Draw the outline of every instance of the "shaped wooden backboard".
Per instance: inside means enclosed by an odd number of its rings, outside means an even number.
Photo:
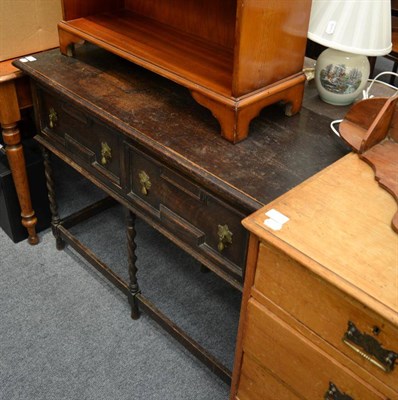
[[[349,145],[358,153],[359,157],[368,163],[374,170],[376,179],[382,187],[390,193],[398,203],[398,114],[396,107],[398,96],[394,96],[389,98],[374,98],[363,100],[353,105],[343,120],[340,125],[340,135],[345,142]],[[398,234],[398,212],[396,212],[392,220],[392,227]]]

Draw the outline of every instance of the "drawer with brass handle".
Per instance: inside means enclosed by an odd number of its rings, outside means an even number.
[[[259,250],[258,261],[253,292],[255,297],[257,292],[279,305],[286,311],[332,345],[383,382],[398,392],[398,369],[396,365],[398,357],[398,329],[389,322],[351,298],[343,294],[337,289],[313,274],[299,263],[284,254],[269,244],[262,243]],[[271,269],[268,265],[278,266]]]
[[[50,92],[44,89],[38,88],[36,89],[37,95],[36,99],[40,111],[38,114],[39,116],[40,130],[44,133],[60,143],[65,144],[65,135],[67,134],[71,135],[72,132],[86,132],[90,130],[92,122],[91,119],[80,110],[68,103],[64,102]]]
[[[44,89],[36,88],[39,113],[40,117],[40,129],[43,134],[52,141],[55,146],[62,146],[61,150],[65,152],[70,158],[81,164],[81,159],[86,164],[82,164],[90,172],[94,172],[98,177],[105,182],[110,181],[119,188],[121,187],[121,182],[120,178],[121,170],[120,150],[121,142],[118,135],[110,128],[79,108],[61,100],[56,96]]]
[[[247,310],[245,336],[243,340],[243,347],[244,353],[257,360],[259,364],[281,379],[291,390],[301,394],[302,398],[309,399],[363,400],[386,399],[386,397],[322,350],[251,297],[248,303]]]
[[[242,282],[248,234],[240,223],[244,216],[242,213],[207,191],[194,181],[166,166],[141,150],[129,145],[128,155],[127,156],[129,167],[128,175],[130,180],[128,187],[129,195],[136,203],[170,232],[206,258],[210,260],[238,281]]]
[[[350,321],[348,323],[348,328],[343,337],[343,342],[364,358],[372,363],[383,371],[386,372],[391,372],[394,368],[396,361],[398,358],[398,353],[391,350],[385,349],[382,346],[376,338],[365,333],[360,332],[355,325],[355,324]],[[373,328],[373,331],[379,333],[379,329]]]

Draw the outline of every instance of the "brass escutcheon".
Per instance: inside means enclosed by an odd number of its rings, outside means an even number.
[[[56,125],[57,120],[58,122],[58,116],[54,108],[51,107],[49,110],[49,116],[48,114],[49,122],[49,126],[52,130]]]
[[[232,239],[233,233],[229,230],[228,225],[218,225],[218,235],[219,239],[218,248],[219,252],[221,252],[227,247],[232,244]]]
[[[101,164],[104,166],[111,160],[112,156],[112,151],[107,142],[101,142]]]
[[[150,179],[148,175],[144,170],[140,171],[138,175],[141,186],[141,193],[146,196],[147,194],[148,196],[148,192],[152,185]]]

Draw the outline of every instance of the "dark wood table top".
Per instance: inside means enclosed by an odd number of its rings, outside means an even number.
[[[279,196],[348,153],[349,150],[329,128],[330,120],[344,116],[348,109],[344,107],[334,107],[321,102],[312,83],[307,84],[303,108],[299,114],[292,117],[285,117],[283,107],[276,105],[264,109],[252,123],[248,139],[234,145],[220,137],[218,123],[211,113],[193,100],[188,90],[110,53],[88,44],[77,49],[75,58],[64,57],[57,49],[41,53],[36,56],[37,61],[25,63],[18,61],[14,64],[46,87],[52,88],[72,102],[92,112],[103,121],[118,129],[154,154],[168,165],[176,167],[217,193],[221,193],[236,204],[251,212]]]

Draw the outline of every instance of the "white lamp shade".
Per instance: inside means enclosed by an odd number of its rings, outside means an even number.
[[[308,35],[309,39],[324,46],[343,51],[370,56],[377,56],[389,54],[392,48],[391,39],[391,4],[390,0],[313,0],[312,5]]]

